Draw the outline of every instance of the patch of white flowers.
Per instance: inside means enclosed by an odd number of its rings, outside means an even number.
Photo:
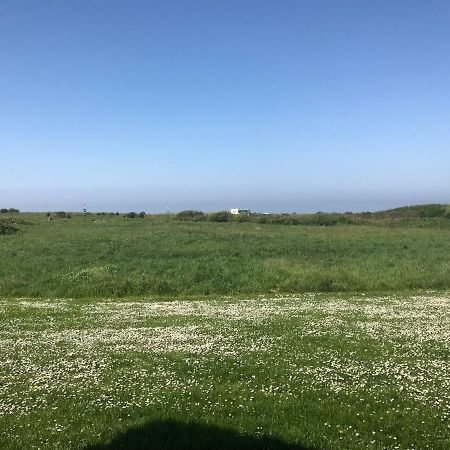
[[[204,407],[213,415],[232,404],[234,408],[251,411],[251,405],[257,395],[269,397],[280,404],[293,398],[301,391],[316,392],[326,396],[340,395],[374,409],[369,416],[378,414],[373,406],[381,403],[389,415],[424,407],[431,408],[443,423],[450,423],[450,295],[427,294],[413,297],[370,297],[339,298],[309,295],[241,300],[231,299],[187,301],[111,300],[84,303],[71,300],[0,299],[0,420],[9,416],[33,416],[36,412],[51,408],[54,396],[106,409],[124,409],[163,404],[176,392],[182,398],[200,385],[204,396]],[[255,374],[245,379],[239,395],[218,400],[213,394],[222,381],[208,368],[213,361],[228,358],[230,367],[252,364]],[[355,439],[361,439],[360,432],[340,424],[333,424],[338,435],[352,433]],[[275,371],[271,381],[258,382],[258,373],[278,368],[282,367],[282,377]],[[411,406],[401,406],[397,400],[386,400],[387,392],[399,393]],[[376,354],[367,351],[365,342],[372,344],[376,341]],[[381,431],[375,430],[369,441],[375,444]],[[396,437],[392,435],[392,448],[402,448]],[[53,424],[52,432],[63,432],[62,426]],[[180,373],[180,357],[188,370]],[[12,424],[10,433],[18,433]]]

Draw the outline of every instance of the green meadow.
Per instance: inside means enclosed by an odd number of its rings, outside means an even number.
[[[18,234],[0,235],[0,296],[57,297],[90,297],[225,295],[314,292],[389,292],[419,289],[450,289],[450,219],[423,219],[385,222],[379,221],[358,225],[315,226],[228,222],[223,223],[179,221],[170,216],[148,216],[143,219],[90,215],[86,221],[80,214],[68,219],[46,220],[45,214],[21,214]]]
[[[77,215],[50,221],[42,214],[0,214],[0,448],[7,450],[39,449],[122,450],[203,450],[420,449],[445,450],[450,446],[450,219],[444,217],[350,216],[251,217],[215,222],[203,217],[186,220],[167,215],[126,218],[120,215]]]

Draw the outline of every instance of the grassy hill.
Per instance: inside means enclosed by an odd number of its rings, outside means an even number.
[[[374,213],[374,217],[406,218],[435,218],[437,217],[450,218],[450,205],[440,204],[425,204],[423,205],[417,205],[402,207]]]

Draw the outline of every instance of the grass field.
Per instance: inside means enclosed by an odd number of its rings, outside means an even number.
[[[418,296],[369,296],[303,295],[268,298],[183,301],[23,299],[1,299],[0,360],[0,448],[5,449],[180,449],[425,449],[442,450],[450,448],[450,294],[437,293]]]
[[[450,219],[438,218],[376,221],[357,225],[314,226],[227,222],[223,223],[177,221],[168,215],[129,219],[118,216],[93,216],[47,221],[45,214],[17,214],[2,220],[4,233],[0,237],[0,449],[167,450],[283,449],[290,450],[329,449],[450,449]]]
[[[314,292],[388,292],[418,289],[450,289],[450,219],[406,222],[392,222],[390,226],[377,225],[297,226],[245,223],[182,222],[160,216],[137,219],[92,216],[85,222],[81,216],[47,222],[45,215],[19,214],[18,218],[32,224],[19,225],[19,234],[0,236],[0,296],[56,297],[156,296],[221,295]]]

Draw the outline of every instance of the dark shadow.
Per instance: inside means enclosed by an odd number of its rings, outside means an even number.
[[[128,429],[115,437],[108,443],[89,446],[83,450],[142,450],[251,450],[312,450],[312,447],[308,447],[298,444],[290,444],[277,438],[266,436],[252,436],[219,427],[197,423],[185,423],[172,420],[152,421],[146,424]]]

